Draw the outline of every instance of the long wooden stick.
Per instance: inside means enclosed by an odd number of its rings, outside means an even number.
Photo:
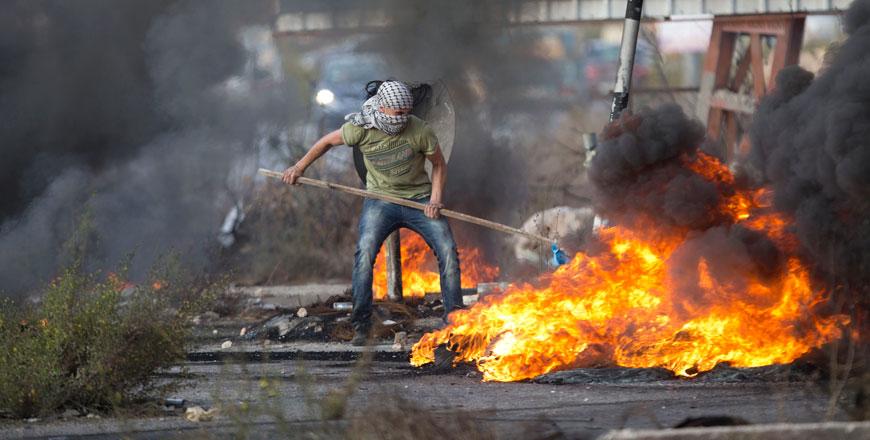
[[[425,204],[393,196],[375,193],[369,191],[324,181],[300,176],[297,180],[300,184],[338,191],[362,197],[381,200],[415,209],[424,210],[426,206]],[[534,240],[538,240],[550,244],[554,243],[554,241],[546,237],[525,231],[502,224],[491,221],[448,209],[440,209],[440,213],[447,217],[471,223],[505,233],[523,236]],[[282,179],[283,173],[271,170],[260,168],[259,173],[265,176],[278,179]]]

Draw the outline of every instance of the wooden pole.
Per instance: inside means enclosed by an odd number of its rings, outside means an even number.
[[[305,177],[299,177],[297,181],[300,184],[338,191],[362,197],[381,200],[424,211],[426,205],[418,202],[393,196],[375,193],[365,190]],[[543,236],[484,219],[448,209],[441,209],[440,213],[446,217],[467,222],[505,233],[522,236],[531,239],[551,244],[556,241]],[[283,178],[283,173],[261,168],[258,172],[265,176],[279,179]]]
[[[401,245],[399,231],[395,230],[387,238],[385,242],[385,252],[387,279],[387,295],[390,300],[394,302],[401,302],[403,295],[402,273],[401,262]]]

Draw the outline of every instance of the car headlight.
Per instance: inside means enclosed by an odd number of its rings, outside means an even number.
[[[315,100],[319,105],[325,106],[330,104],[335,101],[335,96],[333,92],[327,89],[321,89],[316,93]]]

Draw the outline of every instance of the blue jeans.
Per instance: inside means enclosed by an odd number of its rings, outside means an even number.
[[[438,262],[445,319],[451,311],[462,306],[462,300],[460,280],[460,269],[457,249],[448,223],[446,218],[431,219],[419,210],[375,199],[365,199],[359,225],[359,234],[352,277],[353,305],[351,320],[356,331],[366,332],[370,330],[373,298],[372,288],[374,263],[382,244],[390,233],[402,227],[410,229],[420,234],[430,248],[434,250]],[[423,203],[428,203],[428,198],[414,200]]]

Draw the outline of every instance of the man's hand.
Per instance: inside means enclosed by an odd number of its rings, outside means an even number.
[[[439,203],[430,202],[426,206],[424,210],[425,215],[430,218],[435,219],[440,218],[440,209],[444,208],[443,204]]]
[[[297,180],[304,172],[304,168],[296,164],[286,169],[283,174],[282,179],[283,182],[289,184],[297,184]]]

